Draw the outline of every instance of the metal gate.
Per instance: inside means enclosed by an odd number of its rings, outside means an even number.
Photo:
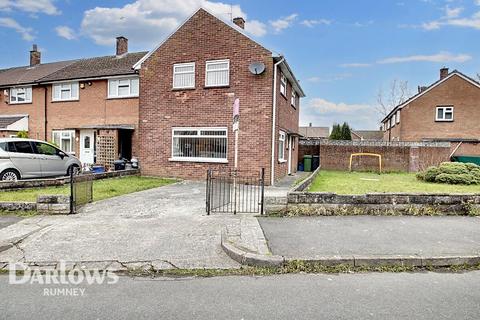
[[[261,172],[257,174],[249,172],[244,172],[236,170],[227,172],[210,170],[207,171],[206,192],[206,211],[208,216],[211,213],[258,213],[263,214],[264,208],[264,180],[265,170],[262,168]]]
[[[70,213],[73,214],[77,212],[80,207],[84,205],[93,201],[93,180],[94,175],[91,173],[87,173],[75,174],[73,169],[70,175]]]

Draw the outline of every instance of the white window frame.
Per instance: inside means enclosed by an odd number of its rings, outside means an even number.
[[[283,72],[282,72],[280,76],[280,93],[285,97],[286,97],[287,91],[287,81],[286,77]]]
[[[53,142],[57,145],[59,149],[70,154],[75,154],[75,148],[76,144],[75,137],[75,130],[52,130],[52,142]],[[68,138],[70,141],[71,150],[69,151],[64,149],[64,147],[62,143],[63,139],[64,138]],[[56,132],[60,134],[60,141],[55,141],[55,136]]]
[[[112,78],[108,79],[107,89],[108,93],[107,95],[108,99],[119,99],[137,97],[139,96],[139,77],[118,77],[116,78]],[[120,81],[128,81],[129,94],[125,95],[119,95],[118,93],[118,89],[120,86]],[[132,93],[132,88],[133,86],[131,82],[135,80],[138,84],[137,93]],[[111,92],[111,84],[112,82],[116,82],[115,88],[115,92]],[[121,85],[124,86],[126,85]]]
[[[395,127],[396,123],[396,113],[394,113],[391,118],[391,126],[392,128]]]
[[[225,87],[230,85],[230,60],[228,59],[224,59],[222,60],[216,60],[206,61],[205,68],[205,87]],[[227,83],[219,84],[208,84],[208,67],[209,65],[220,64],[224,64],[222,63],[227,63],[227,68],[223,69],[218,69],[214,71],[228,71]]]
[[[57,101],[78,101],[79,99],[79,82],[65,82],[63,83],[54,83],[52,86],[52,101],[56,102]],[[68,91],[69,93],[69,97],[64,99],[62,99],[62,92],[66,92]],[[55,97],[55,88],[58,87],[59,89],[59,97]],[[75,96],[72,95],[73,90],[73,86],[77,87],[76,88],[77,95]]]
[[[25,104],[32,103],[32,94],[33,94],[31,86],[27,86],[23,87],[16,87],[10,88],[9,93],[9,104]],[[23,93],[24,97],[24,101],[18,101],[18,95],[19,91]],[[28,91],[30,91],[29,98],[30,99],[27,99],[28,95]],[[15,97],[15,101],[12,100],[13,97]]]
[[[400,122],[400,110],[397,110],[396,115],[396,123],[399,124]]]
[[[454,120],[454,107],[452,106],[438,106],[440,107],[436,107],[435,114],[435,121],[440,122],[453,122]],[[450,119],[446,119],[444,115],[448,112],[452,114],[452,118]],[[443,112],[443,118],[439,118],[438,115],[439,110],[442,110]]]
[[[189,63],[178,63],[173,65],[173,74],[172,85],[173,89],[190,89],[195,88],[196,79],[195,74],[195,62],[191,62]],[[175,86],[175,76],[181,74],[192,74],[193,72],[193,84],[192,84],[188,86]],[[176,69],[178,67],[186,67],[188,66],[193,66],[193,71],[183,71],[177,72]]]
[[[228,163],[228,128],[226,127],[172,127],[171,150],[171,157],[168,161],[196,162],[215,163]],[[226,143],[225,158],[218,158],[196,157],[178,157],[174,156],[174,137],[183,137],[180,135],[175,135],[174,132],[176,131],[197,131],[199,135],[195,136],[187,136],[194,138],[194,137],[211,138],[226,138]],[[200,131],[225,131],[225,135],[219,136],[218,135],[214,136],[200,135]]]
[[[285,156],[285,152],[286,148],[285,149],[286,138],[286,134],[285,132],[280,130],[279,132],[278,143],[278,161],[282,163],[285,162],[286,162]],[[280,143],[282,143],[282,148],[280,148]],[[280,150],[282,151],[280,154]]]
[[[291,104],[295,109],[296,107],[296,97],[297,99],[296,91],[292,89],[291,100]]]

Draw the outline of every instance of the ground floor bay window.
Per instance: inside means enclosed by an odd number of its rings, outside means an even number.
[[[227,147],[228,143],[227,134],[227,128],[212,127],[206,128],[184,128],[178,127],[172,129],[172,156],[170,160],[175,161],[208,162],[219,162],[224,163],[228,162],[227,157]]]

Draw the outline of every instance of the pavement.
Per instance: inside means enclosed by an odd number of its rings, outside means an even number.
[[[87,268],[109,268],[114,270],[135,267],[162,269],[179,268],[237,268],[241,265],[229,258],[221,248],[221,232],[226,228],[235,233],[240,227],[240,223],[253,219],[261,233],[260,227],[253,216],[219,214],[206,216],[205,211],[205,186],[203,182],[184,182],[97,202],[86,206],[78,215],[60,216],[39,216],[23,220],[0,230],[0,243],[11,243],[10,248],[0,253],[0,262],[19,261],[42,266],[54,266],[60,261],[76,262]],[[256,241],[247,240],[244,246],[256,245]]]
[[[366,257],[385,256],[412,256],[433,257],[457,255],[462,256],[480,256],[480,217],[454,217],[444,216],[440,217],[382,216],[339,216],[337,217],[308,217],[286,218],[260,218],[260,223],[267,239],[269,247],[274,255],[280,255],[290,259],[304,259],[311,260],[319,257],[350,256],[362,256]]]
[[[10,319],[216,319],[403,319],[433,320],[442,319],[478,319],[480,312],[480,271],[462,273],[377,273],[343,274],[304,274],[258,277],[174,278],[137,278],[121,277],[117,284],[88,285],[84,284],[63,286],[34,284],[14,285],[8,284],[8,275],[0,276],[0,302],[1,318]],[[46,296],[43,289],[76,288],[84,289],[84,296]]]
[[[5,215],[7,216],[0,216],[0,229],[7,227],[21,220],[22,220],[22,218],[15,216],[11,216]]]

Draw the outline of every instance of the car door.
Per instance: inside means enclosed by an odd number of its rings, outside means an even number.
[[[67,156],[62,152],[60,150],[49,144],[41,142],[34,142],[35,149],[40,158],[40,162],[42,174],[43,177],[48,177],[61,176],[66,174],[67,170],[66,164],[67,160]]]
[[[32,144],[27,140],[19,140],[17,141],[8,142],[8,150],[11,161],[20,172],[22,178],[37,178],[42,176],[39,156],[34,152]]]

